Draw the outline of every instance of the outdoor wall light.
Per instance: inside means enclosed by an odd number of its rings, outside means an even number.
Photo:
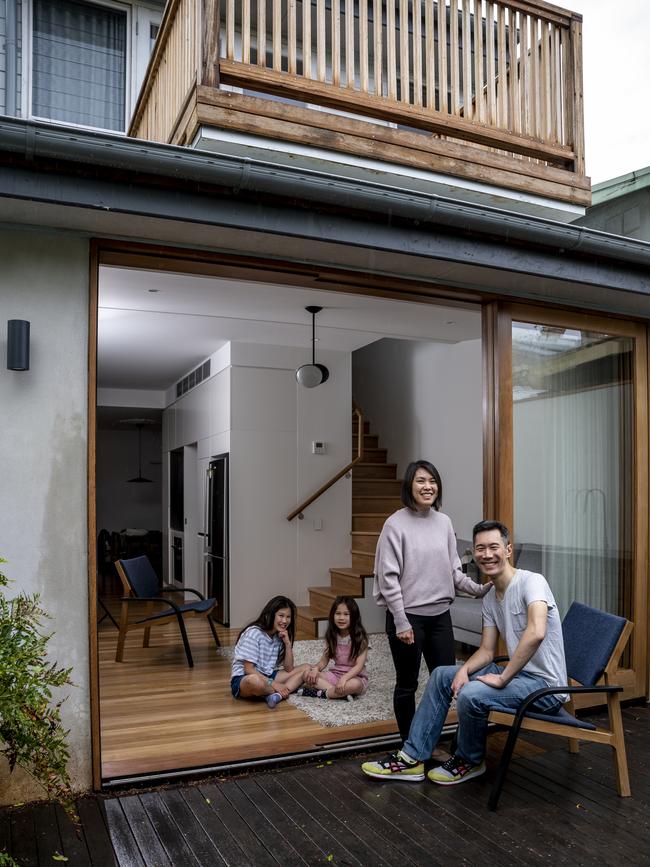
[[[17,371],[22,371],[29,370],[30,354],[30,321],[14,319],[8,321],[7,338],[7,369]]]

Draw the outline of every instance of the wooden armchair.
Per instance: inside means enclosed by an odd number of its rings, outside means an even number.
[[[123,662],[124,645],[126,634],[131,628],[144,626],[143,648],[149,646],[151,626],[157,624],[163,624],[175,619],[178,623],[188,664],[193,668],[193,660],[185,626],[185,618],[205,615],[217,646],[221,646],[214,623],[210,615],[216,604],[215,598],[206,599],[199,591],[188,588],[179,588],[164,586],[160,590],[158,578],[147,556],[143,555],[130,559],[121,559],[116,561],[115,565],[123,585],[124,595],[121,600],[121,612],[116,657],[116,662]],[[135,605],[141,606],[145,606],[144,617],[129,623],[129,609]],[[195,594],[199,599],[188,602],[183,602],[185,593]],[[181,601],[177,603],[163,594],[182,594]],[[156,604],[165,606],[160,610],[154,611]]]
[[[623,618],[574,602],[565,616],[562,624],[569,685],[538,690],[525,699],[516,712],[491,711],[488,721],[511,727],[488,801],[488,807],[495,811],[519,733],[522,729],[568,737],[570,753],[578,753],[579,740],[608,744],[613,750],[616,769],[618,794],[623,797],[631,796],[619,694],[623,688],[614,683],[619,661],[633,629],[633,624]],[[606,694],[609,719],[609,728],[600,728],[588,722],[576,719],[572,696],[577,694]],[[545,695],[570,693],[570,700],[555,714],[539,712],[535,707],[535,701]]]

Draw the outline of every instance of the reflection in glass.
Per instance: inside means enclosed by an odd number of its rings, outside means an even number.
[[[633,516],[632,483],[633,425],[633,339],[559,327],[512,323],[515,565],[546,575],[563,616],[573,599],[617,614],[630,615]]]

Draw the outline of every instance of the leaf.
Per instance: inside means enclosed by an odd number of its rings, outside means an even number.
[[[209,798],[205,798],[205,803],[210,804],[211,804],[211,800]]]
[[[328,862],[332,862],[334,858],[333,854],[328,854],[325,859]]]
[[[319,769],[324,767],[324,764],[320,764],[315,766],[317,767],[315,768]]]
[[[58,851],[52,856],[52,860],[57,861],[63,862],[67,862],[69,860],[67,856],[60,854]]]

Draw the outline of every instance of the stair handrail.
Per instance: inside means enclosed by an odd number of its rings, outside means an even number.
[[[359,407],[355,404],[353,407],[353,414],[357,416],[358,422],[357,454],[354,459],[340,470],[323,485],[287,515],[287,520],[290,521],[301,514],[305,508],[306,508],[317,499],[342,477],[348,473],[358,462],[362,460],[364,452],[363,441],[364,433],[363,429],[364,423],[363,414]]]

